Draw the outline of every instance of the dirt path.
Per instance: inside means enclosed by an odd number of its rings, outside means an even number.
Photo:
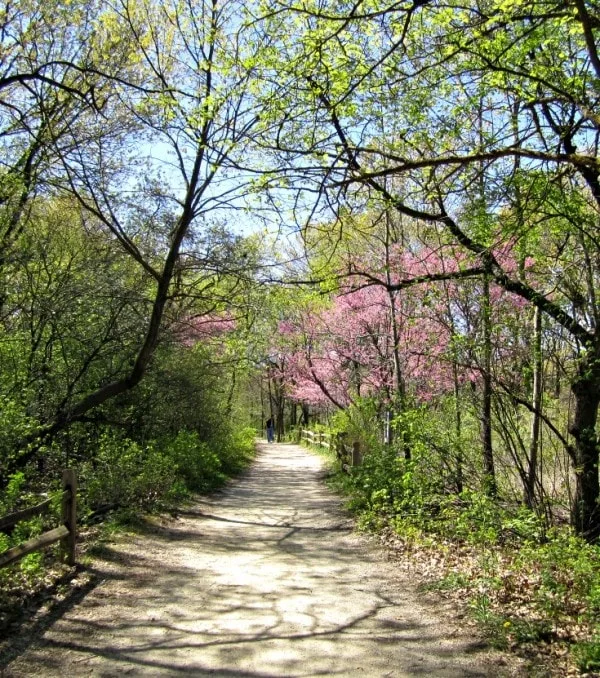
[[[272,677],[289,676],[512,676],[502,658],[487,651],[461,627],[461,621],[431,607],[367,539],[352,532],[352,525],[336,497],[323,486],[321,460],[295,445],[262,445],[257,461],[246,476],[163,527],[111,545],[94,564],[92,580],[70,601],[66,601],[59,617],[39,621],[37,640],[15,638],[19,654],[3,672],[2,676],[176,676]]]

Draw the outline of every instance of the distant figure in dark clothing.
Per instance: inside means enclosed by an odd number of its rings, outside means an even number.
[[[267,439],[269,443],[274,442],[274,422],[273,418],[269,418],[266,423],[267,435]]]

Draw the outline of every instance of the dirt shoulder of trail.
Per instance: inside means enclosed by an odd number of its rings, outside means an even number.
[[[456,601],[422,591],[419,573],[405,569],[374,539],[358,533],[341,500],[324,486],[322,460],[296,445],[262,445],[254,466],[224,490],[194,502],[175,517],[151,517],[141,529],[116,536],[115,540],[96,547],[91,564],[65,573],[61,587],[32,613],[23,617],[0,645],[0,675],[4,678],[27,676],[150,676],[209,675],[262,678],[281,676],[373,676],[514,677],[530,675],[523,661],[488,648]]]

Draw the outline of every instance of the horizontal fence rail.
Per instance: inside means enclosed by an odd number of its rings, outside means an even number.
[[[71,470],[63,470],[61,508],[62,524],[40,535],[7,550],[0,554],[0,569],[22,558],[30,553],[34,552],[60,541],[64,558],[69,565],[74,565],[76,561],[76,497],[77,485],[75,471]],[[0,531],[9,532],[17,523],[35,516],[47,513],[53,501],[49,499],[39,504],[0,518]]]
[[[48,499],[38,505],[24,509],[0,518],[0,532],[10,531],[17,523],[35,516],[47,513],[52,503],[53,499]]]
[[[343,434],[339,434],[335,435],[312,431],[305,429],[300,429],[300,441],[304,441],[314,446],[327,448],[335,450],[336,456],[340,462],[344,471],[350,472],[351,467],[362,465],[363,455],[360,448],[360,443],[356,440],[349,447]]]
[[[329,449],[331,447],[332,435],[321,432],[316,432],[305,429],[301,429],[301,439],[306,441],[315,446],[324,447]]]

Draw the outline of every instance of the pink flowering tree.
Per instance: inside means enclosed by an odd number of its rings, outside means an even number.
[[[468,257],[451,247],[409,249],[400,245],[388,247],[387,270],[373,257],[364,256],[359,265],[351,260],[341,287],[327,306],[319,305],[296,312],[279,324],[279,338],[285,345],[287,356],[285,382],[289,397],[316,407],[346,408],[363,397],[374,398],[384,409],[399,413],[411,403],[426,403],[454,394],[457,438],[461,436],[461,409],[465,403],[465,384],[470,403],[476,393],[482,394],[475,408],[480,414],[486,475],[494,481],[493,451],[491,446],[492,412],[491,396],[494,383],[508,384],[520,378],[523,358],[528,349],[523,333],[518,330],[525,303],[522,298],[495,284],[484,285],[482,273]],[[512,243],[506,243],[495,252],[508,271],[519,266]],[[462,461],[456,460],[456,481],[459,491],[462,486]],[[528,272],[533,262],[527,260],[520,263],[521,271]]]

